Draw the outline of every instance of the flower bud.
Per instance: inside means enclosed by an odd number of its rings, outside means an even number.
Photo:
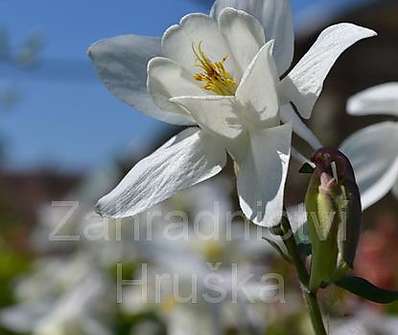
[[[315,166],[305,198],[309,232],[312,248],[312,254],[310,284],[310,290],[314,290],[337,280],[344,276],[348,271],[352,270],[361,227],[361,207],[360,196],[353,169],[347,157],[338,150],[322,148],[313,155],[312,160]]]

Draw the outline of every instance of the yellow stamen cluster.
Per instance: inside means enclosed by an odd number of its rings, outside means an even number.
[[[203,89],[210,91],[218,95],[229,96],[235,95],[237,84],[231,73],[228,72],[225,67],[225,63],[228,57],[226,56],[221,60],[217,62],[213,62],[204,52],[202,48],[202,43],[201,41],[197,47],[193,43],[192,48],[197,61],[195,64],[195,66],[200,68],[202,71],[194,75],[194,79],[198,81],[203,82]]]

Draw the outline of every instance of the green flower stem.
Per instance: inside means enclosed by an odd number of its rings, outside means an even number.
[[[285,215],[278,230],[276,233],[281,236],[287,249],[292,261],[296,268],[301,285],[303,294],[307,305],[313,327],[316,335],[327,335],[324,325],[322,316],[317,298],[317,292],[312,292],[308,289],[309,283],[309,274],[301,257],[299,251],[290,223]]]

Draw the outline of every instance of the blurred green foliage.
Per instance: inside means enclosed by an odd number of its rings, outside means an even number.
[[[0,244],[0,287],[2,288],[0,291],[0,308],[14,303],[13,290],[13,286],[14,280],[23,274],[29,271],[29,261],[26,257],[11,249],[6,247],[2,242],[3,245]]]
[[[30,262],[28,258],[22,254],[6,246],[4,242],[0,241],[0,288],[1,286],[0,295],[0,308],[10,306],[16,303],[14,295],[14,287],[15,281],[19,278],[24,274],[28,273],[30,269]],[[15,333],[9,330],[5,329],[0,326],[0,335],[16,335]],[[23,335],[22,333],[17,335]]]
[[[278,320],[271,324],[267,330],[267,335],[280,335],[293,334],[312,335],[313,333],[310,323],[305,314],[301,313],[296,313],[298,314],[293,314],[289,316]]]

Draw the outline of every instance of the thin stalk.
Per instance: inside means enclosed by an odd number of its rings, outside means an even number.
[[[311,292],[308,287],[309,287],[309,274],[301,257],[299,251],[290,223],[287,217],[284,216],[281,223],[279,231],[274,233],[276,233],[281,236],[287,249],[292,261],[296,268],[301,285],[302,290],[304,297],[310,316],[313,327],[316,335],[327,335],[324,325],[319,305],[317,298],[317,292]]]

